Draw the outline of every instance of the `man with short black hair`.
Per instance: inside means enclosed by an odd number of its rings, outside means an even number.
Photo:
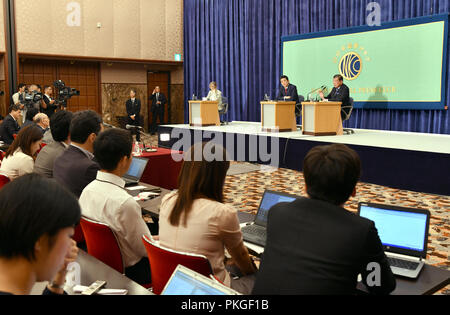
[[[18,86],[18,92],[13,95],[12,98],[12,104],[17,105],[22,103],[24,99],[24,92],[25,94],[26,85],[22,83],[21,82]]]
[[[289,78],[287,76],[283,75],[280,79],[281,85],[277,99],[279,100],[291,102],[296,102],[296,105],[299,101],[299,98],[297,88],[294,84],[290,84]]]
[[[387,294],[395,290],[396,282],[388,262],[374,222],[358,216],[344,209],[344,205],[349,198],[356,195],[356,185],[360,177],[361,169],[359,156],[355,151],[341,144],[313,147],[304,160],[304,173],[306,190],[309,198],[299,198],[291,203],[281,203],[271,208],[268,215],[267,230],[267,241],[264,254],[258,274],[253,293],[259,295],[315,295],[320,294],[331,295],[356,294],[358,274],[362,275],[363,282],[372,294]],[[367,281],[373,270],[369,267],[373,262],[378,267],[376,277],[379,281],[379,286],[370,286]]]
[[[68,149],[60,156],[55,160],[53,172],[54,178],[60,183],[64,185],[79,198],[84,188],[96,178],[97,172],[100,168],[98,164],[94,159],[93,149],[93,145],[96,138],[103,129],[102,119],[95,111],[83,111],[75,114],[71,122],[70,133],[71,143]]]
[[[142,242],[142,235],[150,236],[150,232],[142,217],[141,207],[125,189],[125,182],[122,178],[127,172],[130,167],[132,159],[132,137],[130,132],[119,129],[109,129],[101,134],[94,142],[94,153],[101,168],[95,180],[84,189],[79,200],[84,217],[106,224],[111,227],[118,239],[125,267],[125,274],[131,279],[141,284],[151,283],[150,267],[145,248]]]
[[[20,119],[21,111],[21,105],[11,105],[9,108],[9,115],[5,118],[3,122],[0,126],[0,137],[3,142],[8,145],[12,144],[14,140],[14,135],[18,134],[20,130],[20,125],[19,127],[18,120]]]
[[[343,107],[347,107],[351,105],[350,98],[350,91],[347,85],[343,84],[344,79],[342,75],[338,74],[333,77],[333,85],[334,87],[329,95],[326,98],[321,90],[319,94],[322,100],[328,99],[327,100],[335,102],[341,102]],[[341,117],[344,121],[348,113],[348,109],[341,109]]]
[[[50,123],[52,127],[50,130],[52,136],[55,141],[50,144],[46,145],[39,153],[35,162],[34,172],[48,178],[53,178],[53,169],[55,160],[64,153],[64,151],[70,146],[69,132],[71,121],[73,117],[73,113],[66,111],[60,111],[52,116]]]
[[[57,108],[56,101],[51,98],[53,92],[53,88],[50,86],[45,86],[44,89],[44,94],[43,99],[41,103],[41,112],[46,114],[50,119],[54,114]]]

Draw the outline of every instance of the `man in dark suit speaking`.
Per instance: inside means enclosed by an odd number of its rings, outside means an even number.
[[[296,105],[299,101],[299,98],[297,88],[295,85],[290,84],[289,79],[287,76],[283,75],[280,79],[281,85],[277,98],[279,100],[291,102],[296,102]]]
[[[136,126],[140,126],[140,120],[141,102],[140,100],[136,98],[136,91],[131,89],[130,94],[130,98],[126,103],[126,108],[128,116],[128,124],[131,125]],[[131,132],[136,135],[136,141],[140,142],[140,133],[138,129],[136,129]]]
[[[327,100],[335,102],[342,102],[342,107],[350,106],[350,91],[347,85],[344,84],[343,81],[344,80],[342,75],[335,75],[333,79],[333,83],[334,87],[331,92],[326,98],[323,93],[324,92],[320,92],[319,94],[322,99],[323,100],[327,99]],[[348,113],[348,110],[342,110],[341,113],[342,120],[344,120]]]

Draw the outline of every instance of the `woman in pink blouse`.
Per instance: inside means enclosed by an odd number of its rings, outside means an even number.
[[[179,190],[164,197],[160,209],[159,232],[160,245],[174,250],[203,255],[207,257],[212,267],[215,276],[226,285],[245,294],[251,292],[253,276],[232,279],[225,267],[225,248],[231,256],[234,263],[244,275],[252,275],[256,272],[256,268],[244,244],[236,209],[223,203],[223,188],[230,162],[226,160],[226,152],[221,146],[206,147],[199,144],[190,149],[186,155],[179,179]],[[209,152],[212,156],[220,158],[209,162],[205,158],[205,154],[194,154],[195,150],[199,152]],[[199,158],[200,155],[201,160],[195,161],[195,157]]]

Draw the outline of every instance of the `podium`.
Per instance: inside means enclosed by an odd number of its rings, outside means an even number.
[[[190,126],[199,127],[216,126],[220,126],[220,120],[218,107],[219,103],[218,101],[200,101],[202,100],[197,101],[191,100],[193,101],[189,101],[189,118]]]
[[[343,124],[341,116],[341,102],[302,102],[302,114],[303,135],[323,136],[343,135]]]
[[[263,132],[293,132],[297,131],[296,117],[295,113],[295,109],[296,103],[294,102],[265,101],[261,103],[261,116],[262,128]]]

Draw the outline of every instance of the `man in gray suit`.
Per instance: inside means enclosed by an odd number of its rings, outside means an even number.
[[[53,170],[54,162],[66,149],[70,144],[69,134],[70,126],[73,117],[73,113],[66,111],[59,111],[51,117],[50,123],[52,127],[50,131],[55,141],[44,147],[38,155],[35,163],[34,172],[48,178],[53,178]]]

